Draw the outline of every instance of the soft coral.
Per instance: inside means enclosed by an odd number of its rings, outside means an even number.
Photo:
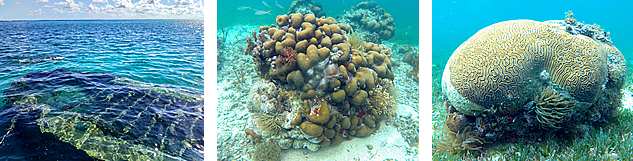
[[[297,59],[297,55],[293,48],[289,47],[287,47],[283,49],[281,55],[279,59],[281,63],[285,65],[288,64],[295,63]]]

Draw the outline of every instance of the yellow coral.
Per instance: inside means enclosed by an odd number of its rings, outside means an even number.
[[[582,35],[572,35],[568,33],[564,29],[552,24],[528,20],[514,20],[494,24],[479,31],[456,49],[446,67],[442,85],[452,103],[463,113],[469,115],[479,113],[486,108],[495,107],[505,108],[519,106],[527,102],[527,98],[532,98],[538,85],[539,73],[544,70],[551,73],[551,82],[562,87],[580,102],[594,102],[607,81],[607,56],[610,50],[617,51],[615,47],[592,39]]]

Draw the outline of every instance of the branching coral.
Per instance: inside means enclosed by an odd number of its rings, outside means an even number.
[[[568,116],[572,113],[572,109],[574,102],[572,98],[566,94],[562,93],[550,88],[546,88],[542,93],[539,99],[535,110],[537,114],[537,120],[541,123],[546,127],[554,129],[558,129],[561,127],[556,125],[562,122],[564,118]]]

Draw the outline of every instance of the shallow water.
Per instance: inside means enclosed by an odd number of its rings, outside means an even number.
[[[204,142],[203,121],[204,105],[201,97],[203,89],[203,22],[188,20],[109,20],[105,21],[24,21],[0,22],[0,78],[0,138],[0,160],[146,160],[202,160]],[[20,63],[20,60],[37,60],[51,57],[66,57],[61,60],[53,60],[36,63]]]

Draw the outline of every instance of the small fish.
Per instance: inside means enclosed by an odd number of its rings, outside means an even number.
[[[255,11],[257,12],[254,14],[259,15],[269,14],[270,15],[269,11],[270,12],[270,10],[268,11],[258,10],[259,11]]]
[[[284,6],[283,8],[280,4],[277,3],[279,2],[275,1],[276,5],[277,6],[281,8],[283,10],[284,10]]]
[[[241,10],[249,9],[251,7],[242,6],[240,6],[236,9]]]
[[[262,3],[266,6],[270,8],[270,6],[263,0],[262,1]]]

